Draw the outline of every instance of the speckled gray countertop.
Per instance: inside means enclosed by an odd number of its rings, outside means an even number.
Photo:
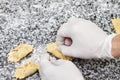
[[[98,26],[109,34],[113,32],[114,32],[114,30],[111,23],[111,19],[114,18],[119,18],[120,16],[120,0],[0,0],[0,80],[17,80],[14,78],[12,78],[12,74],[15,69],[15,63],[8,63],[7,60],[7,53],[8,55],[10,49],[14,48],[19,42],[22,42],[32,44],[36,47],[40,45],[45,46],[47,43],[55,41],[55,36],[58,29],[63,23],[67,22],[68,19],[72,16],[85,19],[90,20],[98,25]],[[87,60],[75,59],[74,62],[81,71],[84,76],[86,80],[120,80],[120,59],[103,59]],[[39,80],[39,74],[37,73],[25,79],[26,80]],[[28,58],[30,57],[29,55]]]

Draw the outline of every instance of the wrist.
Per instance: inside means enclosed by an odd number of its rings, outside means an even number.
[[[114,58],[114,56],[112,54],[112,47],[113,45],[112,44],[113,40],[112,42],[113,38],[117,35],[115,34],[110,34],[112,35],[108,35],[105,40],[102,46],[102,48],[100,53],[99,58]]]
[[[120,57],[120,34],[116,35],[114,38],[113,36],[112,43],[112,50],[111,50],[113,58],[114,57]]]

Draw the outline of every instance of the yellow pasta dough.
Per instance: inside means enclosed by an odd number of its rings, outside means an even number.
[[[30,75],[31,75],[36,72],[39,68],[39,64],[35,63],[31,61],[28,62],[22,66],[17,67],[16,71],[14,73],[13,77],[20,79],[22,79]]]
[[[17,62],[27,55],[33,51],[33,45],[29,45],[21,43],[14,49],[10,50],[10,53],[8,55],[8,61],[11,62]]]
[[[18,66],[13,75],[13,77],[20,79],[26,78],[28,76],[33,74],[39,70],[40,65],[31,61],[29,61],[22,66]],[[15,62],[19,61],[21,58],[25,57],[28,53],[32,52],[33,48],[33,46],[20,43],[20,45],[14,49],[9,52],[12,52],[11,56],[9,55],[8,61]],[[66,56],[64,56],[61,52],[57,50],[57,44],[55,43],[51,43],[47,44],[46,48],[48,52],[53,54],[55,56],[62,59],[68,60],[72,60],[73,58]]]
[[[57,44],[55,43],[49,43],[48,45],[47,43],[46,49],[48,52],[52,54],[58,58],[64,59],[67,60],[72,60],[73,58],[66,56],[64,56],[61,52],[57,50]]]
[[[112,23],[114,27],[117,34],[120,34],[120,18],[116,18],[118,19],[112,19]]]

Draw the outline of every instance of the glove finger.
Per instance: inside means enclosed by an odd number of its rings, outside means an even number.
[[[56,41],[58,45],[63,44],[64,44],[64,41],[66,37],[71,38],[72,37],[71,34],[72,30],[71,32],[72,29],[71,28],[74,24],[75,23],[76,23],[80,20],[78,18],[72,17],[70,18],[69,18],[68,22],[63,24],[60,28],[57,33]]]
[[[64,23],[59,29],[57,33],[57,35],[64,36],[65,37],[69,37],[70,36],[69,32],[70,34],[69,25],[66,23]]]
[[[59,45],[63,45],[64,43],[64,39],[65,37],[57,35],[56,39],[56,43]]]
[[[51,61],[50,63],[50,58],[49,54],[45,53],[46,54],[42,54],[40,58],[40,66],[42,69],[45,68],[52,66]]]
[[[55,64],[53,65],[58,66],[64,64],[66,64],[64,63],[68,60],[58,59],[60,60],[57,60],[51,64]]]
[[[66,24],[66,23],[62,25],[64,26],[61,26],[57,33],[57,35],[56,40],[57,44],[64,44],[64,41],[66,37],[70,37],[70,32],[69,27],[67,28]]]
[[[52,60],[49,54],[45,53],[46,54],[42,54],[40,58],[40,66],[39,73],[42,80],[48,80],[47,75],[49,75],[49,73],[53,72],[50,70],[54,70],[54,66],[51,61],[51,60],[54,61],[56,60],[52,58]]]
[[[58,46],[58,50],[60,50],[65,56],[69,56],[76,57],[75,54],[74,48],[72,46],[60,45]]]

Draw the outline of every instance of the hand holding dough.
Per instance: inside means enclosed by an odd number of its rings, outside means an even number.
[[[70,61],[61,59],[57,60],[54,60],[54,61],[50,59],[50,56],[46,54],[47,55],[43,54],[45,55],[42,55],[40,62],[40,66],[41,64],[40,68],[42,69],[39,70],[41,78],[41,80],[84,80],[84,78],[81,72],[76,66],[75,64]]]
[[[79,58],[89,59],[94,58],[113,58],[113,57],[111,53],[111,44],[112,38],[116,36],[116,34],[107,35],[106,32],[105,32],[101,29],[94,23],[90,21],[84,19],[73,17],[72,17],[66,22],[68,23],[64,23],[59,29],[57,33],[56,40],[56,42],[58,46],[58,50],[62,52],[65,56],[69,56]],[[66,38],[70,38],[68,39],[66,41]],[[70,40],[71,38],[71,42]]]
[[[66,56],[64,56],[59,50],[58,52],[57,45],[56,43],[49,43],[48,45],[47,43],[46,49],[48,52],[52,54],[58,58],[66,60],[72,60],[73,58]]]

